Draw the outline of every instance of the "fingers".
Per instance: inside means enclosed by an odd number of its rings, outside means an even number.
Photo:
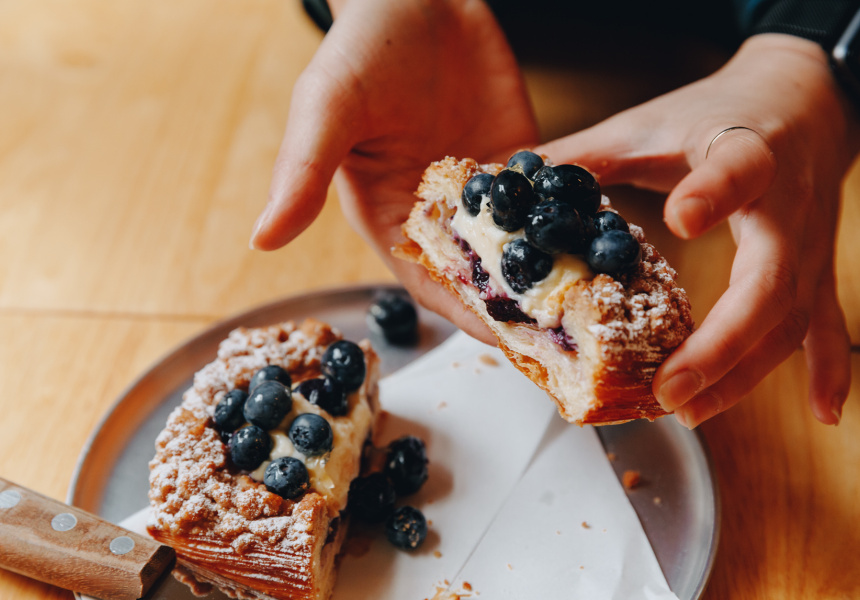
[[[250,243],[252,249],[273,250],[283,246],[300,234],[317,217],[323,206],[328,188],[335,171],[355,142],[355,121],[360,110],[362,98],[360,88],[348,70],[347,61],[339,61],[336,46],[326,46],[327,39],[309,66],[298,80],[293,91],[285,134],[273,171],[268,202],[255,224]]]
[[[835,280],[831,271],[830,275],[822,281],[817,293],[818,297],[804,344],[810,377],[809,388],[809,401],[813,413],[820,422],[827,424],[838,424],[841,418],[842,408],[846,400],[850,386],[851,373],[850,354],[850,341],[847,331],[843,313],[839,305],[836,291]]]
[[[597,175],[602,186],[625,184],[661,191],[669,191],[689,170],[681,138],[681,128],[676,125],[662,125],[662,113],[652,113],[646,105],[619,114],[583,131],[549,142],[539,147],[534,151],[548,155],[556,164],[573,163],[582,165]]]
[[[740,239],[729,288],[712,309],[702,324],[664,363],[655,375],[654,390],[658,401],[667,412],[673,412],[717,382],[738,364],[740,360],[766,336],[786,320],[797,305],[799,273],[800,269],[797,256],[790,243],[753,222],[748,224]],[[793,347],[798,347],[803,336],[800,335]]]
[[[701,149],[696,145],[690,162],[695,165],[692,171],[678,183],[667,199],[664,210],[665,220],[670,230],[681,238],[688,239],[696,237],[723,220],[740,208],[763,195],[770,187],[775,177],[777,167],[775,157],[766,140],[759,134],[747,128],[730,128],[718,133],[703,152],[701,161],[697,157]]]

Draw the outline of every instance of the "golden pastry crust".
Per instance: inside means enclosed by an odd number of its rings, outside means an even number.
[[[213,583],[236,597],[321,600],[330,596],[334,580],[335,561],[346,532],[346,523],[340,512],[345,508],[349,484],[359,473],[362,450],[378,415],[377,394],[378,360],[368,342],[362,342],[368,372],[361,388],[349,396],[349,413],[341,417],[327,416],[335,435],[334,448],[341,450],[336,460],[331,456],[332,472],[326,471],[326,486],[312,478],[312,489],[296,500],[285,500],[230,464],[228,448],[210,421],[216,405],[229,389],[246,388],[255,371],[271,363],[283,366],[291,375],[294,383],[320,374],[320,359],[327,346],[342,336],[335,330],[322,322],[308,319],[300,325],[289,322],[262,328],[234,330],[219,346],[217,359],[195,374],[193,386],[184,394],[182,404],[173,411],[156,442],[156,454],[150,464],[150,503],[152,510],[147,530],[156,539],[175,548],[181,563],[199,580]],[[294,402],[305,402],[304,410],[312,406],[294,395]]]
[[[676,273],[647,240],[641,228],[630,223],[630,231],[642,246],[642,260],[634,272],[615,278],[602,274],[569,283],[546,299],[555,314],[560,315],[560,327],[554,331],[526,322],[497,321],[487,312],[486,295],[472,283],[473,262],[469,251],[457,238],[451,224],[456,212],[461,209],[461,193],[467,181],[478,172],[497,174],[504,166],[499,164],[480,165],[472,159],[446,158],[429,166],[416,193],[418,199],[402,229],[408,241],[396,249],[397,256],[424,265],[434,279],[446,287],[490,327],[510,361],[551,396],[565,419],[580,424],[611,424],[644,417],[651,420],[665,414],[650,391],[654,373],[666,357],[692,332],[693,326],[687,294],[676,284]],[[604,196],[602,209],[612,209]],[[560,331],[568,340],[561,344]]]

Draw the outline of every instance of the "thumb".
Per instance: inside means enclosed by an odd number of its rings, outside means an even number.
[[[356,142],[355,124],[359,121],[356,117],[362,106],[363,97],[353,75],[337,56],[337,51],[326,48],[325,40],[318,53],[297,81],[293,91],[284,137],[273,170],[268,202],[258,218],[250,240],[250,248],[262,250],[274,250],[285,245],[296,237],[311,224],[323,208],[328,187],[338,166]]]

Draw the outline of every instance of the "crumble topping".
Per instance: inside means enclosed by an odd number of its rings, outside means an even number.
[[[220,344],[216,360],[195,374],[193,386],[184,394],[182,404],[170,414],[166,426],[156,439],[156,455],[150,463],[150,502],[152,507],[149,528],[167,536],[206,537],[205,552],[231,551],[241,554],[255,551],[257,541],[279,546],[292,557],[306,554],[312,547],[313,519],[319,519],[321,505],[323,514],[343,509],[338,498],[327,504],[320,491],[313,489],[296,500],[286,500],[268,491],[264,485],[228,465],[228,448],[210,422],[215,406],[228,390],[247,385],[256,371],[269,364],[279,364],[290,372],[295,382],[319,374],[320,359],[326,347],[341,336],[338,331],[320,322],[308,319],[299,326],[291,322],[255,329],[237,328]],[[336,473],[339,482],[347,484],[356,473]],[[376,393],[371,381],[355,394]],[[345,452],[360,453],[362,438],[356,448],[344,448]],[[224,547],[213,545],[213,536],[222,539]],[[366,356],[373,353],[368,344],[361,343]],[[333,419],[350,420],[354,402],[349,415]]]

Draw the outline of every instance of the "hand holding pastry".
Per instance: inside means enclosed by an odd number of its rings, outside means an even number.
[[[654,392],[663,406],[690,428],[732,406],[803,343],[810,373],[809,401],[816,417],[823,423],[837,424],[850,384],[849,341],[836,292],[834,253],[840,184],[858,148],[858,122],[832,76],[824,52],[813,42],[785,35],[769,34],[750,38],[729,63],[714,75],[617,115],[589,129],[539,148],[558,162],[575,160],[596,170],[603,185],[623,183],[669,192],[664,211],[668,227],[682,238],[694,238],[727,218],[738,246],[728,289],[695,333],[663,364],[654,381]]]
[[[485,160],[537,142],[537,130],[518,67],[506,41],[489,9],[481,2],[425,3],[408,0],[373,0],[345,5],[312,61],[295,86],[284,140],[274,171],[269,202],[259,220],[251,242],[252,247],[271,251],[291,241],[316,218],[324,202],[327,188],[335,172],[339,200],[355,228],[369,241],[416,298],[476,336],[492,339],[480,322],[440,287],[430,281],[422,269],[391,257],[390,249],[401,240],[400,228],[414,202],[414,189],[428,163],[455,152]]]

